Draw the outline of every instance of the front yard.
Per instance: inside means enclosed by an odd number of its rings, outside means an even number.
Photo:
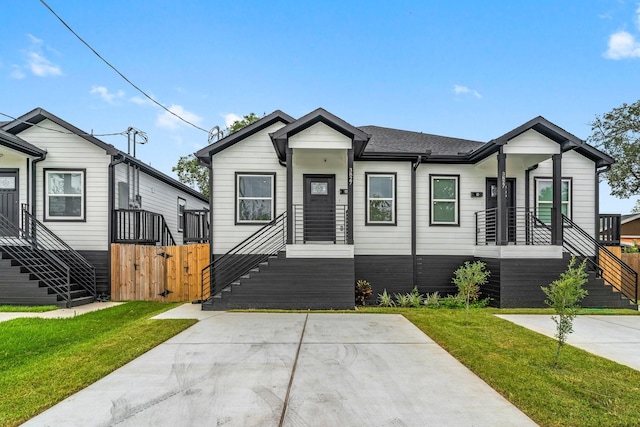
[[[195,323],[195,320],[148,320],[153,316],[178,305],[143,302],[132,302],[67,319],[22,318],[0,323],[0,396],[0,426],[15,426],[27,420],[58,402],[89,385]]]
[[[552,368],[556,342],[551,339],[494,316],[494,314],[539,313],[551,314],[550,310],[523,310],[473,309],[467,327],[463,310],[417,308],[388,308],[368,307],[357,311],[369,313],[398,313],[404,316],[490,385],[542,426],[640,426],[640,372],[569,346],[563,349],[559,369]],[[146,302],[132,302],[69,319],[19,319],[0,323],[0,372],[0,426],[17,425],[90,384],[193,324],[195,320],[148,320],[152,316],[178,305]],[[596,314],[639,314],[631,311],[608,310]],[[438,390],[424,390],[432,394]]]

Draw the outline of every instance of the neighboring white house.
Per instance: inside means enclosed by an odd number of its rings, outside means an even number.
[[[477,259],[485,261],[492,273],[490,283],[482,289],[500,306],[539,306],[544,298],[539,286],[550,283],[567,265],[566,251],[596,259],[595,245],[571,243],[579,229],[581,239],[597,239],[598,215],[598,174],[616,161],[540,116],[487,143],[375,126],[356,127],[320,108],[296,120],[279,110],[195,153],[202,163],[211,168],[211,245],[214,262],[204,273],[205,286],[211,293],[203,308],[248,307],[341,308],[354,306],[353,281],[364,278],[372,284],[375,296],[383,291],[408,292],[416,285],[421,292],[453,293],[452,274],[465,261]],[[594,300],[593,305],[610,304]]]
[[[200,193],[42,109],[38,108],[14,120],[0,125],[0,214],[16,227],[25,229],[27,220],[38,221],[87,259],[96,268],[97,294],[109,294],[110,244],[116,242],[148,244],[183,244],[184,210],[208,210],[208,199]],[[23,207],[29,215],[21,214]]]

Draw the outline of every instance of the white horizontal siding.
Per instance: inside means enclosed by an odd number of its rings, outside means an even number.
[[[354,165],[354,181],[353,185],[354,199],[354,242],[356,255],[411,255],[411,162],[374,162],[356,161]],[[396,225],[366,225],[366,201],[365,187],[366,173],[397,173],[396,180]]]
[[[186,204],[185,209],[207,209],[209,204],[193,196],[151,176],[141,171],[139,174],[140,179],[139,188],[139,193],[141,197],[141,209],[163,215],[164,218],[177,244],[183,244],[183,233],[178,230],[178,197],[186,200]],[[131,199],[135,199],[136,191],[133,187],[133,169],[126,164],[120,163],[115,168],[115,194],[114,205],[117,209],[119,198],[119,187],[118,182],[127,183],[127,169],[129,169],[130,176],[129,178],[130,186],[129,195]]]
[[[5,169],[18,169],[18,199],[19,203],[18,210],[20,211],[23,205],[29,203],[27,198],[28,190],[27,184],[30,177],[27,177],[27,157],[23,154],[6,149],[4,147],[2,151],[4,155],[0,158],[0,170]]]
[[[504,154],[556,154],[560,153],[560,145],[532,129],[529,130],[521,134],[509,141],[507,143],[503,148]]]
[[[594,162],[574,151],[569,151],[562,154],[562,178],[571,178],[571,219],[579,226],[595,238],[595,214],[596,210],[595,199],[595,167]],[[538,168],[531,175],[531,206],[534,207],[536,202],[535,177],[540,177],[551,178],[553,175],[553,165],[551,159],[540,163]]]
[[[347,174],[347,150],[325,150],[303,149],[293,149],[293,203],[297,205],[303,204],[304,200],[304,183],[303,176],[306,174],[318,174],[335,175],[336,205],[348,205],[348,198],[347,194],[341,195],[339,189],[348,189]]]
[[[289,138],[289,147],[294,148],[323,149],[350,149],[352,145],[351,139],[323,123],[320,122],[315,124],[295,135]]]
[[[75,135],[69,134],[67,130],[48,120],[44,120],[37,126],[31,127],[22,132],[18,136],[39,148],[47,150],[47,159],[36,164],[36,217],[61,238],[76,250],[108,250],[108,165],[111,159],[104,150]],[[84,222],[70,221],[44,221],[44,200],[43,196],[44,188],[44,170],[49,168],[68,169],[84,169],[86,181],[86,209]],[[42,129],[45,127],[53,130]]]
[[[213,253],[218,254],[225,253],[259,229],[263,225],[235,225],[235,172],[256,172],[275,173],[275,188],[276,216],[286,210],[286,168],[280,165],[269,135],[285,125],[281,123],[277,123],[229,147],[215,155],[212,162],[213,172],[213,181],[212,185],[214,209],[213,222]]]

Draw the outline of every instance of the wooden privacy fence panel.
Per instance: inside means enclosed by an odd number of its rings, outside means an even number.
[[[628,265],[640,275],[640,253],[622,253],[622,258],[621,256],[622,261],[626,263]]]
[[[187,302],[201,299],[201,270],[209,264],[209,244],[198,244],[175,246],[151,246],[124,244],[111,244],[111,299],[116,300],[137,300],[171,302]]]

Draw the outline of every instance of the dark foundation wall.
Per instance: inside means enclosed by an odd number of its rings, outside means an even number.
[[[98,295],[102,294],[107,295],[111,295],[111,287],[109,281],[110,259],[109,251],[77,251],[83,256],[96,268],[96,283]]]
[[[541,289],[542,286],[547,286],[553,281],[557,279],[562,272],[566,270],[568,263],[568,259],[499,259],[483,258],[479,259],[487,264],[487,268],[491,273],[488,284],[481,287],[481,291],[492,298],[491,305],[503,308],[540,308],[545,307],[545,295]]]
[[[451,282],[455,270],[466,261],[473,261],[474,257],[468,256],[428,255],[418,255],[417,260],[417,284],[413,279],[413,256],[360,255],[355,257],[355,280],[363,279],[369,281],[372,287],[372,295],[368,304],[374,304],[378,294],[382,293],[386,289],[389,294],[410,292],[416,284],[420,293],[427,293],[438,292],[443,295],[457,292],[456,286]]]

